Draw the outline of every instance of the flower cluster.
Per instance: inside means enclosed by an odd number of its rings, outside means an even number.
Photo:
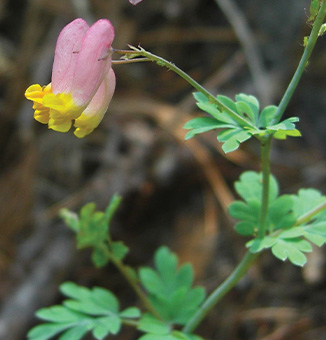
[[[79,139],[89,134],[98,126],[106,111],[113,95],[115,88],[115,75],[111,67],[111,45],[114,38],[114,30],[109,20],[101,19],[90,27],[83,19],[76,19],[63,28],[58,38],[55,51],[51,83],[43,87],[38,84],[31,85],[25,92],[25,97],[33,102],[34,118],[41,123],[47,124],[50,129],[61,132],[69,132],[74,120],[75,134]]]

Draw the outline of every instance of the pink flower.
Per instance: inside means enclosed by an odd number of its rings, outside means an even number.
[[[106,111],[113,95],[115,87],[115,76],[111,66],[111,60],[110,51],[112,42],[114,38],[114,30],[109,20],[101,19],[90,27],[83,19],[76,19],[63,28],[58,38],[55,51],[51,83],[44,87],[37,84],[30,86],[25,93],[26,98],[33,101],[34,118],[55,131],[66,132],[71,128],[73,121],[76,128],[74,133],[77,137],[81,138],[89,134],[98,126]]]
[[[129,0],[129,1],[132,5],[136,5],[142,1],[144,0]]]

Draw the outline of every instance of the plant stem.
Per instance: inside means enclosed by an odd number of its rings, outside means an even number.
[[[326,202],[324,202],[322,203],[306,213],[298,218],[298,219],[295,224],[296,225],[300,225],[310,221],[312,218],[323,210],[326,209]]]
[[[308,61],[314,48],[318,38],[320,29],[323,23],[326,16],[326,0],[322,0],[322,2],[312,30],[300,62],[292,79],[279,104],[278,109],[275,115],[274,121],[272,124],[278,123],[282,117],[295,90],[308,63]]]
[[[269,195],[270,173],[270,152],[272,136],[266,136],[260,140],[261,146],[261,157],[262,179],[262,196],[260,216],[258,225],[258,229],[257,238],[264,238],[266,231],[268,213],[269,199]]]
[[[174,64],[162,58],[147,51],[142,48],[136,48],[132,47],[134,50],[119,50],[113,49],[113,52],[127,56],[131,55],[132,58],[126,60],[138,60],[136,59],[132,59],[136,56],[142,56],[154,62],[159,65],[167,68],[177,74],[185,80],[198,91],[206,96],[209,100],[211,102],[217,105],[217,107],[228,114],[232,118],[238,122],[241,126],[246,127],[256,128],[254,124],[244,118],[229,108],[197,82],[186,73],[179,68]]]
[[[129,326],[135,327],[137,328],[139,323],[136,321],[132,320],[122,319],[122,323]]]
[[[246,273],[253,263],[258,256],[258,254],[254,254],[247,252],[243,259],[225,281],[214,290],[199,309],[183,328],[183,332],[188,333],[192,333],[202,320],[215,305],[223,298],[225,294],[229,292],[239,281]]]
[[[111,260],[121,273],[126,279],[130,285],[134,290],[143,304],[147,309],[152,314],[159,319],[162,320],[161,316],[155,309],[152,305],[147,296],[142,290],[137,283],[137,282],[131,273],[129,272],[127,267],[119,260],[111,256]]]
[[[183,329],[184,332],[189,333],[193,331],[213,307],[220,301],[223,296],[231,290],[246,273],[258,256],[259,255],[248,252],[247,253],[239,264],[227,279],[219,286],[214,290],[197,312],[190,320]],[[270,167],[270,159],[269,159],[272,136],[265,136],[260,140],[261,144],[261,161],[263,182],[262,185],[262,200],[260,217],[259,221],[258,238],[263,238],[266,232],[266,225],[268,213],[269,197]]]
[[[113,60],[111,61],[112,65],[131,64],[130,63],[146,62],[151,61],[150,59],[146,58],[134,58],[136,59],[120,60]]]

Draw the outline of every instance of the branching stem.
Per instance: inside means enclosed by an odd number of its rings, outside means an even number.
[[[303,215],[296,221],[295,225],[300,225],[308,222],[315,216],[323,210],[326,209],[326,202],[323,202],[323,203],[317,206]]]
[[[223,283],[216,288],[208,297],[203,304],[194,315],[183,328],[183,332],[188,333],[192,333],[213,307],[234,287],[246,273],[253,263],[258,256],[258,254],[253,254],[248,251],[242,260],[234,270]]]
[[[138,284],[136,279],[133,276],[125,265],[119,260],[111,256],[111,260],[120,272],[125,278],[133,289],[149,312],[159,319],[162,320],[162,319],[161,315],[157,312],[149,300],[147,296],[143,291]]]
[[[262,196],[260,216],[258,226],[258,231],[257,238],[263,238],[266,232],[268,212],[269,202],[269,196],[270,174],[270,152],[272,136],[264,136],[260,142],[261,144],[261,157],[262,179]]]
[[[163,58],[153,54],[147,51],[142,48],[136,48],[131,46],[132,50],[121,50],[113,49],[113,53],[121,54],[127,57],[130,56],[130,59],[124,59],[130,61],[137,60],[136,56],[142,56],[154,62],[160,66],[165,67],[177,74],[185,80],[198,91],[206,96],[209,100],[211,102],[217,105],[217,107],[228,114],[232,118],[238,122],[241,126],[255,128],[254,124],[241,116],[229,108],[213,95],[186,73],[179,68],[174,64],[168,61]]]
[[[326,15],[326,0],[322,0],[321,5],[306,46],[305,49],[295,73],[279,104],[277,112],[276,112],[273,124],[278,123],[281,119],[287,107],[298,84],[307,65],[318,38],[320,29],[325,19]]]

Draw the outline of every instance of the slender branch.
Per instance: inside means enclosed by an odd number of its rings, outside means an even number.
[[[311,219],[323,210],[326,209],[326,202],[323,202],[323,203],[317,206],[303,215],[296,221],[295,226],[303,224],[310,221]]]
[[[292,79],[281,100],[276,113],[273,124],[279,122],[287,107],[297,86],[308,63],[308,61],[314,48],[318,38],[320,29],[323,23],[326,16],[326,0],[322,0],[322,2],[312,30],[300,62]]]
[[[122,319],[122,323],[126,325],[134,327],[138,327],[139,323],[136,321],[132,320]]]
[[[265,136],[261,141],[261,156],[262,178],[262,196],[260,216],[258,226],[258,231],[257,238],[263,238],[266,232],[268,212],[269,200],[269,195],[270,173],[270,152],[272,136]]]
[[[146,62],[151,60],[147,58],[135,58],[135,59],[119,60],[112,60],[112,64],[114,65],[127,64],[141,62]]]
[[[192,333],[199,324],[216,304],[235,286],[246,273],[253,263],[258,256],[258,254],[254,254],[247,252],[243,259],[225,281],[214,290],[194,315],[183,328],[183,332],[188,333]]]
[[[222,110],[239,123],[241,126],[255,128],[254,124],[244,118],[237,113],[232,110],[224,104],[197,82],[186,73],[179,68],[174,64],[162,58],[147,51],[142,48],[136,48],[131,46],[132,50],[121,50],[113,49],[113,52],[127,56],[131,56],[130,57],[129,61],[138,56],[142,56],[154,62],[160,66],[165,67],[179,75],[198,91],[205,95],[209,100],[211,102],[215,104]]]
[[[128,268],[119,260],[111,256],[111,260],[121,273],[126,279],[130,285],[134,290],[143,304],[147,309],[150,312],[156,317],[161,320],[163,320],[162,319],[161,315],[157,312],[149,300],[147,296],[142,290],[137,283],[137,282],[132,275],[128,270]]]

